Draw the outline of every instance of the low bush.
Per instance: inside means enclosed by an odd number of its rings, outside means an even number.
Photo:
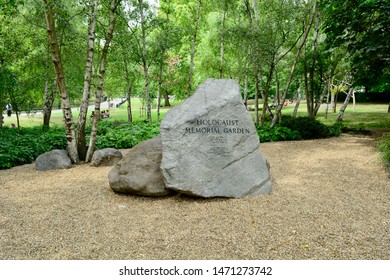
[[[272,129],[267,126],[263,127],[257,126],[256,128],[261,142],[274,142],[278,141],[297,140],[301,140],[302,138],[299,132],[285,127],[277,126]]]
[[[145,140],[152,138],[159,135],[159,123],[150,123],[143,121],[139,121],[131,125],[129,124],[122,124],[116,127],[115,124],[111,123],[114,126],[103,124],[103,129],[105,133],[101,133],[99,125],[98,135],[96,141],[96,145],[97,149],[101,149],[110,147],[120,149],[130,148]]]
[[[4,169],[23,164],[30,163],[36,159],[41,154],[54,149],[66,149],[66,137],[63,129],[57,128],[53,128],[48,130],[41,127],[25,128],[21,128],[20,133],[18,130],[4,127],[5,128],[0,129],[0,169]]]
[[[281,125],[290,129],[294,131],[298,131],[303,139],[307,140],[308,139],[318,139],[330,137],[339,135],[341,132],[341,127],[336,124],[334,126],[330,127],[322,123],[313,117],[299,117],[283,116]]]
[[[41,127],[23,128],[19,130],[6,127],[0,128],[0,169],[6,169],[15,166],[33,162],[38,156],[46,152],[56,149],[66,149],[67,145],[66,137],[64,129],[56,127],[47,129]],[[107,121],[100,121],[96,139],[96,145],[97,149],[111,147],[119,149],[130,148],[144,140],[149,139],[155,136],[159,135],[159,123],[154,123],[150,124],[144,121],[135,122],[133,125],[127,124],[116,125],[115,123]],[[87,136],[91,132],[91,126],[86,128]]]

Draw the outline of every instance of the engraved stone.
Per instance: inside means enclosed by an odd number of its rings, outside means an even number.
[[[239,85],[233,80],[225,80],[207,79],[196,91],[194,95],[187,99],[182,105],[175,107],[168,111],[160,126],[163,149],[161,167],[166,187],[190,195],[204,197],[241,197],[271,192],[271,183],[269,177],[269,165],[259,149],[259,138],[250,115],[246,110],[241,97]]]

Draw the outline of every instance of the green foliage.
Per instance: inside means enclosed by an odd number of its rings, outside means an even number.
[[[390,133],[385,133],[382,138],[378,146],[378,149],[381,153],[383,159],[388,170],[390,170]]]
[[[102,124],[99,128],[99,134],[96,139],[96,145],[97,149],[101,149],[110,147],[118,149],[130,148],[136,145],[142,141],[152,138],[155,136],[159,135],[159,123],[149,123],[145,121],[140,121],[133,124],[122,124],[116,127],[114,123],[108,123],[102,122]]]
[[[66,149],[67,145],[66,140],[66,136],[63,128],[54,128],[46,129],[41,127],[23,128],[18,133],[18,130],[6,127],[0,128],[0,141],[2,144],[0,147],[0,169],[4,169],[19,165],[31,163],[40,155],[46,152],[56,149]],[[136,122],[132,125],[128,124],[123,124],[117,125],[115,122],[103,121],[99,123],[96,147],[99,149],[110,147],[119,149],[130,148],[143,141],[159,135],[159,123],[149,123],[145,121]],[[90,132],[90,126],[86,130]]]
[[[382,0],[375,1],[359,0],[352,1],[334,0],[320,0],[324,21],[323,27],[327,37],[327,42],[330,48],[345,46],[350,56],[350,60],[352,68],[352,73],[355,79],[355,84],[371,88],[378,84],[388,83],[390,62],[389,58],[390,48],[390,38],[389,33],[390,19],[389,15],[390,9],[390,2]]]
[[[272,129],[267,124],[263,127],[257,126],[256,128],[261,142],[274,142],[278,141],[299,140],[317,139],[338,136],[347,129],[340,123],[336,123],[332,126],[328,126],[315,119],[314,117],[299,117],[295,118],[290,116],[283,116],[282,123],[277,125]]]
[[[2,144],[0,147],[0,169],[4,169],[23,164],[31,163],[33,161],[41,154],[54,149],[66,149],[66,137],[63,129],[55,128],[48,130],[43,129],[42,127],[22,128],[19,133],[17,129],[14,129],[5,127],[0,130],[0,141]]]
[[[257,126],[256,128],[261,142],[275,142],[279,141],[296,140],[301,140],[302,138],[298,130],[292,130],[286,127],[279,126],[275,126],[272,130],[269,126],[263,127]]]
[[[283,116],[282,121],[282,126],[286,127],[292,130],[298,130],[303,140],[304,139],[316,139],[325,138],[333,136],[340,134],[340,127],[338,126],[329,127],[319,121],[313,117],[307,117],[309,116],[301,117],[296,117],[296,118],[289,116]]]

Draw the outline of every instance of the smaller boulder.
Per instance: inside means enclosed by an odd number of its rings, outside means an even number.
[[[172,192],[165,187],[163,176],[160,167],[162,156],[162,146],[160,136],[152,139],[142,142],[134,147],[113,167],[108,176],[110,186],[115,192],[147,196],[164,196],[169,194]]]
[[[35,169],[39,171],[42,171],[58,169],[64,169],[71,168],[72,164],[71,160],[67,151],[65,150],[52,150],[54,151],[47,152],[37,157],[36,161],[35,162]]]
[[[91,166],[112,166],[119,162],[123,157],[122,153],[118,150],[113,148],[105,148],[107,149],[96,150],[93,155],[91,162]]]

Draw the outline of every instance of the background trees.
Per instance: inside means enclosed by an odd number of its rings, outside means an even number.
[[[346,1],[308,0],[214,0],[210,1],[190,0],[121,0],[113,14],[116,22],[109,48],[104,48],[109,38],[110,0],[38,1],[2,0],[0,8],[0,72],[0,105],[3,109],[9,99],[16,110],[45,109],[45,126],[49,126],[51,108],[63,103],[62,108],[80,107],[76,134],[69,133],[69,139],[76,137],[78,154],[84,159],[88,137],[85,132],[89,105],[103,97],[120,97],[129,101],[129,123],[132,117],[130,96],[138,96],[143,100],[148,121],[152,121],[151,110],[169,104],[169,96],[181,99],[187,97],[197,85],[209,77],[236,79],[242,85],[244,102],[250,108],[255,110],[254,121],[264,127],[271,118],[274,124],[279,122],[285,99],[298,100],[298,95],[306,100],[308,115],[315,116],[323,102],[330,103],[340,90],[347,92],[363,88],[367,91],[389,91],[389,2],[384,0],[372,1],[360,0]],[[62,60],[66,91],[62,89],[61,75],[55,75],[50,54],[53,47],[48,40],[44,9],[51,6],[56,35],[49,38],[58,42],[58,56],[55,60]],[[102,60],[105,56],[107,68],[101,71]],[[99,86],[99,78],[103,73],[105,83]],[[69,128],[74,121],[66,117]],[[94,96],[99,87],[100,94]]]
[[[347,52],[350,69],[354,85],[364,87],[366,91],[390,91],[390,38],[389,34],[390,22],[390,2],[385,0],[369,1],[358,0],[350,1],[333,1],[321,0],[324,17],[324,30],[327,35],[327,45],[330,50],[341,47],[345,47]],[[388,111],[390,112],[390,102]]]

